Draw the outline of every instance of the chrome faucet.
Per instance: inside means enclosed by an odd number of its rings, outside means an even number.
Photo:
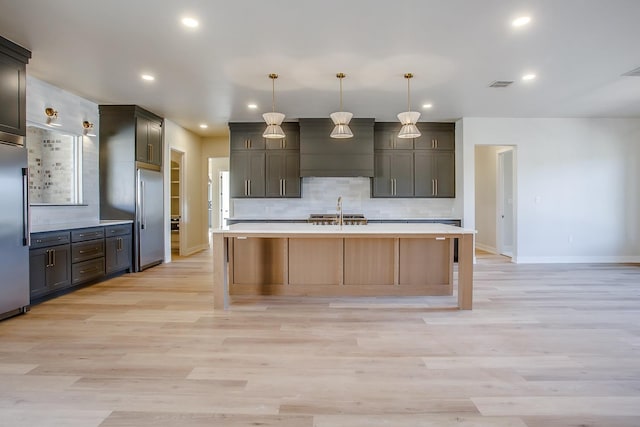
[[[343,224],[343,215],[342,202],[342,198],[340,195],[337,200],[338,223],[341,228]]]

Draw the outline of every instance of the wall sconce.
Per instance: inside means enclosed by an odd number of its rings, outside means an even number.
[[[94,137],[97,135],[93,132],[94,126],[94,124],[90,122],[85,120],[82,124],[83,128],[83,135],[90,137]]]
[[[58,127],[62,125],[58,122],[58,112],[54,109],[50,107],[46,107],[48,108],[45,108],[45,114],[47,117],[46,124],[49,126],[54,126]]]

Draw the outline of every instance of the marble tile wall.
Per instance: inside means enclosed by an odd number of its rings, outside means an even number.
[[[335,178],[316,177],[302,178],[302,199],[232,199],[232,211],[231,216],[235,218],[284,219],[294,219],[307,218],[310,213],[336,213],[337,197],[342,196],[344,213],[363,213],[368,219],[425,218],[461,218],[461,210],[457,205],[457,199],[379,199],[370,197],[370,179],[363,177],[350,178],[342,177]]]
[[[31,203],[51,203],[68,204],[76,201],[75,193],[76,183],[74,178],[75,150],[76,145],[73,137],[69,135],[64,135],[45,129],[30,126],[27,130],[27,143],[29,166],[29,195]]]
[[[83,98],[31,76],[27,74],[27,124],[44,125],[46,118],[43,111],[47,107],[55,108],[59,114],[60,130],[76,135],[82,135],[82,121],[87,120],[95,124],[94,132],[99,136],[99,127],[98,104]],[[99,222],[99,148],[98,137],[91,137],[83,136],[82,141],[82,206],[31,206],[31,226],[60,224],[62,226],[77,222]]]

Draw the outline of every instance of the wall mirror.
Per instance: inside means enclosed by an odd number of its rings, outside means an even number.
[[[26,145],[28,152],[29,182],[30,205],[82,205],[82,136],[59,130],[52,127],[29,125],[27,126]]]

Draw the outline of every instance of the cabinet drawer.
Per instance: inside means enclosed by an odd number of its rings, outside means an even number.
[[[104,239],[95,240],[72,244],[72,263],[74,263],[91,259],[104,256]]]
[[[131,234],[131,230],[132,226],[131,224],[122,224],[124,225],[119,225],[109,226],[105,227],[105,236],[108,237],[126,235]]]
[[[70,243],[70,235],[69,231],[56,231],[52,232],[33,233],[31,236],[31,244],[30,248],[33,249],[50,246]]]
[[[72,242],[78,242],[97,239],[104,238],[104,227],[93,227],[92,228],[76,229],[71,231],[71,236]]]
[[[78,263],[72,265],[72,284],[74,285],[98,278],[105,274],[105,268],[104,257],[94,259]]]

